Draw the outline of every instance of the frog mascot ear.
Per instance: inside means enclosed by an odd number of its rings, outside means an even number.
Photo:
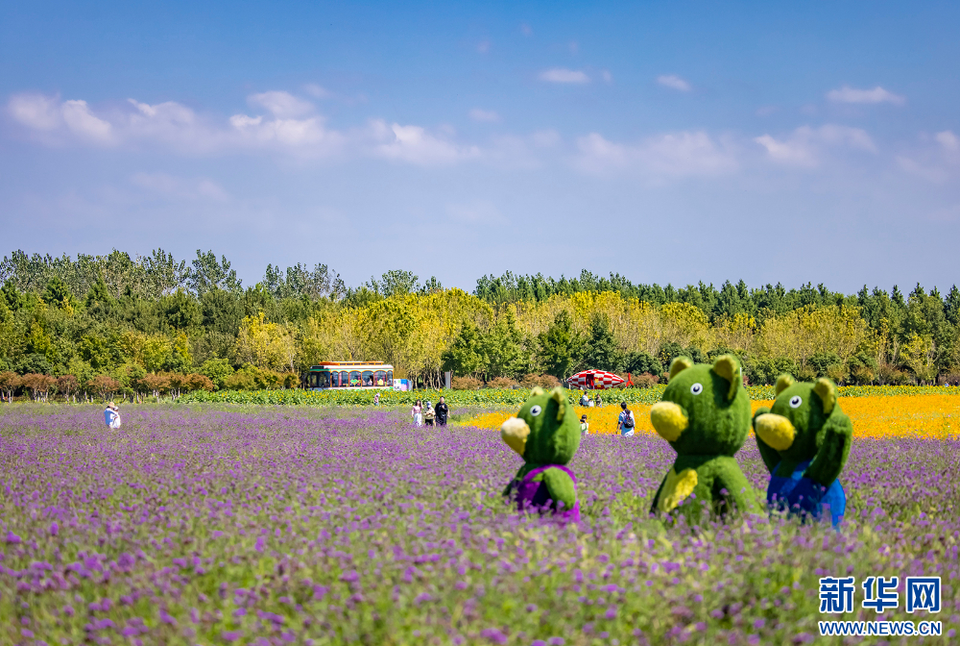
[[[534,387],[531,391],[530,397],[543,395],[545,392],[542,388],[538,387]]]
[[[557,402],[558,406],[558,412],[556,418],[558,422],[562,421],[565,413],[567,404],[565,395],[560,387],[556,387],[551,391],[550,396],[551,399]]]
[[[693,364],[690,359],[681,356],[674,358],[670,365],[669,376],[671,380],[678,374],[684,370],[691,368]]]
[[[794,380],[792,376],[788,374],[782,374],[777,380],[775,386],[775,396],[779,396],[783,391],[794,384]]]
[[[835,406],[837,397],[836,391],[836,387],[833,382],[825,378],[818,378],[815,382],[813,390],[817,394],[821,401],[823,406],[823,410],[826,415],[830,414]]]
[[[722,355],[715,360],[712,369],[713,372],[722,377],[729,382],[729,389],[726,395],[726,400],[732,400],[736,397],[738,390],[743,386],[740,364],[733,355]]]

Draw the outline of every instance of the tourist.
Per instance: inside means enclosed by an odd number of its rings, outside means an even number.
[[[581,415],[580,424],[581,435],[585,435],[589,434],[589,426],[587,420],[587,415]]]
[[[626,402],[621,402],[621,408],[622,410],[618,417],[618,421],[617,430],[625,437],[634,435],[635,419],[633,412],[628,409]]]
[[[584,391],[581,396],[580,401],[580,405],[585,407],[589,406],[590,402],[590,399],[586,392]]]
[[[111,401],[106,407],[104,411],[104,417],[107,427],[111,429],[119,429],[121,426],[121,420],[118,408],[115,403]]]
[[[424,421],[426,425],[431,427],[435,425],[434,424],[436,413],[429,400],[426,404],[426,409],[424,415]]]
[[[380,392],[376,392],[374,396],[374,400],[373,402],[374,406],[379,406],[380,400]]]
[[[600,393],[599,392],[596,396],[595,401],[595,406],[598,407],[602,406],[602,398]]]
[[[445,398],[441,396],[435,410],[436,414],[437,424],[440,426],[446,426],[449,409],[445,402]]]
[[[418,399],[411,409],[411,413],[414,420],[415,425],[418,427],[422,426],[423,422],[423,406],[421,400]]]

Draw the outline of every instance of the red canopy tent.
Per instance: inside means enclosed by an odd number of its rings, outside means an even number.
[[[608,389],[622,384],[626,381],[615,374],[600,370],[586,370],[573,375],[565,380],[569,388],[576,389]]]

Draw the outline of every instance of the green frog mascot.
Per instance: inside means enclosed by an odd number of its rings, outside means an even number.
[[[823,505],[829,506],[832,524],[838,526],[845,512],[846,497],[838,478],[846,463],[852,442],[853,428],[850,418],[842,412],[837,402],[836,385],[828,379],[821,378],[812,383],[795,383],[791,375],[782,375],[775,385],[776,399],[772,408],[761,407],[756,413],[753,422],[758,447],[771,476],[767,491],[767,502],[773,507],[817,519],[823,515]]]
[[[660,401],[651,408],[651,421],[656,432],[667,441],[677,454],[674,464],[663,480],[653,500],[651,512],[665,514],[681,513],[695,523],[704,511],[722,517],[734,510],[749,513],[758,513],[762,510],[757,494],[745,477],[734,457],[742,446],[750,429],[750,400],[743,383],[740,364],[733,355],[721,355],[712,364],[695,364],[686,357],[678,357],[671,362],[669,382]]]
[[[561,388],[557,387],[549,393],[539,388],[534,388],[516,416],[507,420],[501,427],[501,436],[505,443],[523,458],[524,463],[502,494],[506,497],[515,499],[519,510],[533,509],[565,522],[580,522],[580,513],[575,474],[568,466],[580,445],[580,424],[574,410]]]

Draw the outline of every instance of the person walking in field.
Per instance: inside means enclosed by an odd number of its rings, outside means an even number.
[[[418,399],[411,409],[411,414],[413,418],[415,424],[418,428],[423,425],[423,406],[421,400]]]
[[[380,394],[378,391],[374,396],[374,406],[379,406],[380,402]]]
[[[600,393],[598,393],[595,399],[595,403],[596,407],[598,407],[602,406],[602,398]]]
[[[581,415],[580,424],[581,435],[585,435],[589,434],[589,425],[587,421],[587,415]]]
[[[445,398],[441,396],[435,410],[436,410],[437,426],[447,426],[447,419],[449,412],[449,408],[445,402]]]
[[[431,427],[434,426],[434,422],[436,414],[435,411],[430,402],[427,402],[427,406],[424,415],[424,421],[426,425]]]
[[[119,410],[115,403],[111,401],[106,407],[104,411],[104,418],[107,427],[114,430],[121,428],[121,420]]]
[[[617,429],[623,437],[634,436],[635,418],[633,412],[628,409],[626,402],[621,402],[621,412],[618,417],[618,422]]]

